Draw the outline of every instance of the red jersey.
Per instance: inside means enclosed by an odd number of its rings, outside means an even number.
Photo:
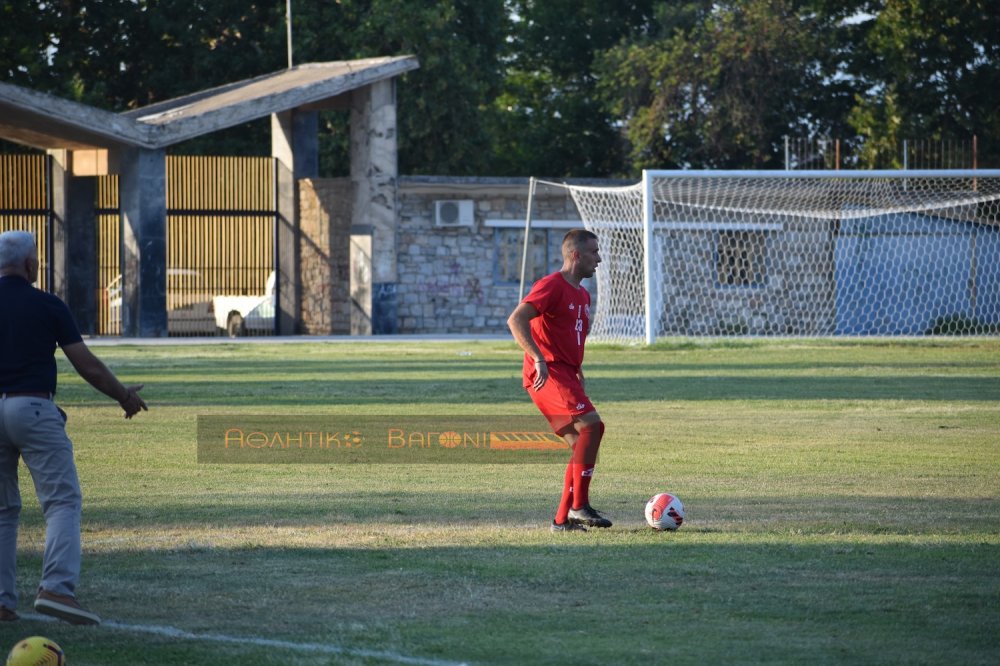
[[[547,363],[563,363],[577,370],[582,366],[585,340],[590,328],[590,294],[583,286],[574,287],[557,271],[536,282],[524,301],[531,304],[541,314],[530,321],[532,336]],[[524,377],[534,373],[534,360],[526,353],[524,364]]]

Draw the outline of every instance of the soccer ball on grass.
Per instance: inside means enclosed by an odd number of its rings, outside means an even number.
[[[645,507],[645,517],[648,524],[655,530],[676,530],[682,525],[685,515],[684,509],[680,499],[670,493],[658,493],[648,500]]]
[[[66,661],[64,653],[60,646],[51,640],[40,636],[33,636],[24,639],[17,643],[11,650],[6,661],[6,666],[66,666]]]

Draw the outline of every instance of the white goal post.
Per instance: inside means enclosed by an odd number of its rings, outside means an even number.
[[[603,262],[597,270],[592,340],[617,343],[652,343],[662,337],[765,336],[868,336],[1000,333],[1000,170],[900,171],[644,171],[641,183],[627,187],[567,186],[586,228],[598,235]]]

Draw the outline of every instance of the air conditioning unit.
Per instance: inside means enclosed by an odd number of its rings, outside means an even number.
[[[475,222],[474,209],[474,200],[436,200],[435,205],[435,212],[434,223],[436,227],[450,228],[461,227],[473,227]]]

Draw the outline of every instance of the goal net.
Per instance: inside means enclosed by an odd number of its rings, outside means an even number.
[[[836,336],[966,334],[1000,333],[1000,171],[760,172],[646,171],[640,184],[620,188],[568,186],[586,228],[598,234],[602,262],[596,274],[596,303],[591,339],[619,343],[651,342],[666,336]]]

